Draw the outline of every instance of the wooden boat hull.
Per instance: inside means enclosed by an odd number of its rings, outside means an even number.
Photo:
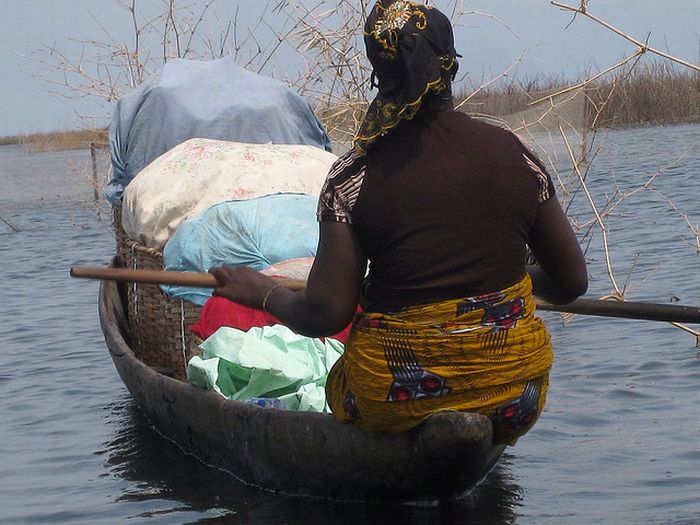
[[[138,404],[160,433],[206,463],[226,470],[245,483],[277,492],[343,500],[379,501],[434,501],[457,498],[469,492],[494,466],[504,447],[492,445],[492,427],[488,417],[467,413],[445,413],[433,416],[414,432],[396,435],[368,433],[337,422],[328,415],[263,408],[225,399],[220,395],[158,373],[138,359],[130,347],[127,321],[118,285],[113,282],[102,282],[99,303],[100,319],[107,345],[119,375]]]

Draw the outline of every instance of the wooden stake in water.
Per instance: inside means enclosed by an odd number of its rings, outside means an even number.
[[[6,219],[1,215],[0,216],[0,220],[6,224],[14,233],[21,231],[9,221]]]

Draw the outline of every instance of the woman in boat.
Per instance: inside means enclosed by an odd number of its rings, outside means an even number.
[[[272,313],[296,332],[314,337],[334,334],[354,320],[344,354],[329,374],[325,392],[335,418],[370,431],[402,432],[412,429],[436,411],[453,410],[486,413],[494,421],[494,442],[511,444],[532,427],[544,406],[553,356],[548,331],[535,315],[533,294],[558,304],[572,301],[587,290],[587,271],[582,251],[555,194],[552,182],[540,160],[509,131],[474,119],[453,109],[451,87],[458,66],[451,23],[438,9],[404,0],[379,0],[373,8],[365,25],[365,41],[378,91],[355,138],[353,149],[338,159],[330,171],[319,199],[320,238],[317,253],[305,290],[295,292],[248,268],[212,268],[219,285],[213,294]],[[539,265],[526,266],[528,246]],[[358,300],[364,309],[356,315]]]

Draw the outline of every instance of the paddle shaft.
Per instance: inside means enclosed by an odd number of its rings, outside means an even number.
[[[580,299],[565,305],[555,305],[536,299],[537,308],[541,310],[597,316],[684,323],[700,323],[700,307],[664,304]],[[212,275],[207,273],[100,267],[89,267],[77,266],[70,269],[70,276],[81,278],[135,282],[151,284],[161,284],[207,288],[216,287],[216,280]],[[305,280],[277,279],[279,283],[288,288],[295,290],[303,289],[306,285]]]
[[[212,274],[200,272],[187,272],[104,267],[96,267],[76,266],[70,268],[70,275],[79,278],[133,282],[158,285],[160,284],[204,288],[214,288],[218,283]],[[305,288],[306,282],[302,280],[286,279],[276,279],[281,285],[294,290],[299,290]]]
[[[563,305],[554,305],[538,299],[536,301],[537,308],[541,310],[597,316],[682,323],[700,323],[700,308],[692,306],[607,300],[582,299]]]

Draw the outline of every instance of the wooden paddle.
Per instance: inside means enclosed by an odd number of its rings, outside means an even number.
[[[689,306],[649,303],[612,301],[587,299],[578,299],[566,305],[556,305],[537,299],[536,304],[538,309],[543,310],[587,315],[681,323],[700,323],[700,308]],[[70,275],[77,278],[82,278],[185,286],[207,288],[216,287],[216,279],[208,273],[167,271],[119,268],[74,266],[70,270]],[[305,288],[306,284],[305,280],[277,279],[278,282],[289,289],[298,290]]]
[[[70,270],[70,276],[80,278],[144,283],[148,284],[185,286],[203,288],[214,288],[217,284],[216,279],[210,273],[153,270],[103,267],[73,266]],[[294,290],[300,290],[306,287],[306,281],[290,279],[275,279],[285,287]]]

